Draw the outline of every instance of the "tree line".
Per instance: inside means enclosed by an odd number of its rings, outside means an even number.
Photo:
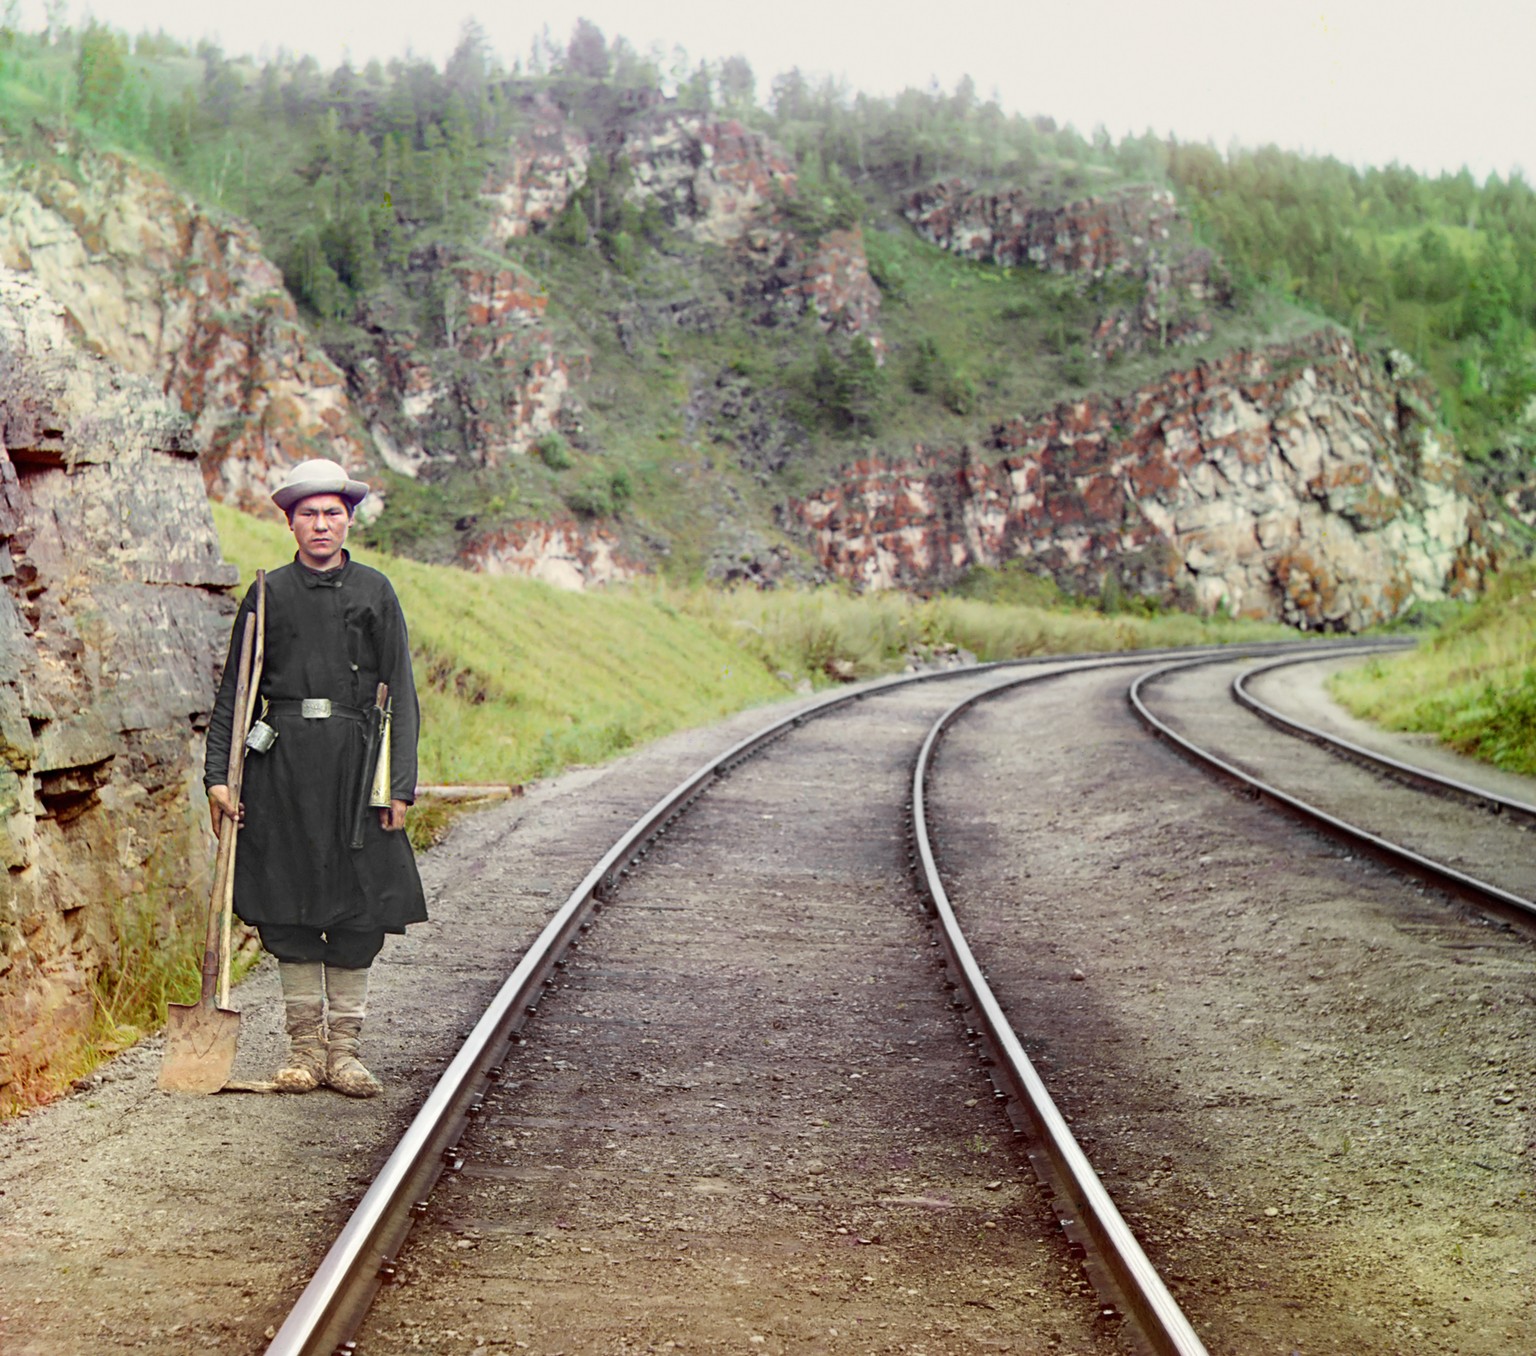
[[[93,22],[72,31],[55,0],[46,34],[19,33],[13,0],[0,23],[0,121],[14,134],[49,120],[77,123],[104,140],[159,162],[200,193],[256,222],[300,303],[322,323],[343,325],[409,275],[413,257],[472,238],[482,220],[478,191],[490,166],[542,101],[587,131],[594,150],[588,180],[550,234],[565,246],[599,250],[611,266],[631,270],[662,231],[659,219],[632,204],[621,136],[626,120],[667,96],[683,107],[735,117],[772,135],[796,160],[801,190],[791,209],[809,230],[888,210],[891,194],[947,175],[962,175],[981,185],[1022,185],[1048,199],[1064,200],[1132,182],[1172,185],[1204,239],[1229,266],[1240,295],[1272,291],[1413,357],[1437,379],[1447,416],[1472,455],[1529,448],[1536,380],[1536,195],[1521,177],[1423,176],[1399,165],[1364,169],[1272,147],[1226,150],[1147,133],[1120,139],[1006,111],[966,79],[949,91],[930,86],[879,99],[794,70],[773,77],[763,95],[746,59],[693,63],[682,48],[643,53],[582,19],[564,43],[542,33],[526,57],[505,66],[472,23],[443,67],[415,57],[326,71],[312,58],[283,53],[263,63],[231,60],[210,42],[188,47],[163,34],[125,35]]]

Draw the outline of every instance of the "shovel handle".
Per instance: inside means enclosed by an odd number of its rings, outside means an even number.
[[[201,976],[200,1002],[205,1006],[213,999],[219,971],[219,947],[223,897],[230,874],[237,820],[227,815],[220,820],[218,854],[213,888],[210,899]],[[252,615],[247,617],[242,637],[234,709],[234,736],[229,759],[229,787],[236,796],[235,805],[238,813],[238,792],[240,775],[243,769],[244,734],[241,728],[247,705],[256,618]]]
[[[266,599],[265,570],[256,572],[256,594],[254,652],[250,662],[246,699],[243,708],[238,702],[235,715],[237,722],[235,746],[231,748],[230,791],[238,811],[243,795],[243,771],[246,755],[245,741],[252,724],[258,699],[264,662]],[[220,933],[218,945],[218,1005],[227,1008],[232,954],[232,911],[238,823],[236,819],[230,841],[221,884],[216,870],[216,885],[219,889],[220,907]]]

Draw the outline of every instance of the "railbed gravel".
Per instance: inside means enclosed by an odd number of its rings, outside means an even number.
[[[994,986],[1010,996],[1010,1017],[1115,1199],[1212,1352],[1350,1356],[1414,1352],[1499,1356],[1536,1349],[1533,1273],[1533,1084],[1536,1023],[1530,937],[1352,854],[1212,778],[1142,730],[1125,704],[1126,674],[1065,679],[983,704],[948,738],[933,794],[951,897]],[[1267,682],[1266,696],[1304,718],[1323,703],[1317,677],[1292,669]],[[1299,795],[1345,780],[1363,801],[1358,769],[1311,749]],[[1258,760],[1270,727],[1221,718],[1225,757]],[[1374,737],[1402,755],[1413,744]],[[1336,710],[1328,720],[1359,734]]]
[[[1502,1353],[1533,1350],[1531,943],[1334,848],[1217,785],[1129,724],[1122,697],[1088,702],[1077,678],[981,706],[945,743],[936,784],[942,855],[993,982],[1078,1133],[1214,1353]],[[515,958],[615,836],[688,771],[777,714],[763,709],[665,740],[603,769],[578,769],[463,822],[422,861],[434,922],[390,942],[378,968],[365,1054],[387,1084],[378,1100],[244,1095],[181,1099],[154,1091],[161,1041],[130,1049],[60,1103],[0,1126],[0,1350],[24,1356],[127,1352],[258,1351]],[[446,1352],[544,1352],[686,1350],[1098,1351],[1094,1302],[1074,1270],[1013,1231],[1049,1222],[961,1033],[942,1033],[947,1014],[920,1022],[921,1078],[941,1090],[951,1076],[972,1092],[940,1103],[949,1142],[917,1172],[887,1162],[859,1194],[841,1186],[842,1148],[888,1130],[861,1116],[820,1126],[727,1122],[719,1153],[679,1152],[666,1215],[606,1211],[597,1158],[615,1155],[651,1111],[587,1103],[621,1128],[575,1143],[500,1186],[546,1200],[579,1183],[626,1291],[695,1295],[706,1278],[716,1306],[666,1335],[620,1307],[575,1334],[517,1304],[506,1341],[438,1314],[378,1318],[399,1346]],[[674,1062],[677,1142],[744,1101],[745,1045],[704,1066],[697,1035],[667,1029],[656,1066],[631,1061],[613,1026],[600,1050],[618,1080]],[[882,926],[913,929],[897,943],[868,948],[864,1005],[932,1000],[931,975],[897,965],[922,935],[905,888],[882,867],[859,889],[834,891],[874,906]],[[862,1105],[850,1089],[880,1067],[831,1054],[832,1033],[798,1011],[764,1054],[790,1063],[807,1049],[816,1076],[788,1091],[792,1115]],[[599,924],[643,971],[660,968],[667,926],[671,843],[653,854]],[[588,1071],[556,1068],[540,1013],[519,1052],[529,1101],[498,1106],[496,1132],[523,1141],[551,1133],[539,1108]],[[935,1245],[994,1196],[1011,1266],[951,1278],[915,1244],[926,1221]],[[281,1050],[275,971],[262,966],[237,992],[245,1014],[237,1077],[262,1078]],[[555,1216],[552,1227],[520,1234],[530,1286],[577,1277],[592,1257]],[[850,1333],[755,1330],[788,1293],[813,1317],[814,1290],[872,1322]],[[758,797],[757,815],[815,791],[749,763],[703,800]],[[964,1209],[880,1204],[905,1180],[917,1198],[929,1172],[969,1184]],[[556,998],[602,1018],[611,999],[579,960]],[[786,1255],[745,1257],[728,1242],[738,1224],[785,1227]],[[491,1244],[441,1196],[461,1270]],[[1002,1323],[1049,1280],[1060,1311],[1023,1332]],[[943,1330],[948,1302],[997,1324],[983,1339]],[[892,1239],[886,1264],[861,1211],[873,1200]],[[846,919],[823,938],[829,952],[858,950]],[[604,1290],[573,1290],[571,1309],[601,1310]],[[1294,685],[1309,710],[1324,702],[1312,679]],[[924,1264],[932,1286],[888,1284]],[[745,967],[757,937],[735,925]],[[589,1100],[624,1086],[592,1078]],[[637,906],[624,942],[615,911]],[[805,909],[807,930],[837,916]]]

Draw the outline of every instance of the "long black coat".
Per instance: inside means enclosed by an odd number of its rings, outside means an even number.
[[[279,735],[269,752],[247,752],[242,797],[246,812],[237,843],[234,908],[245,923],[402,931],[407,924],[426,920],[424,893],[407,835],[382,830],[377,809],[366,811],[363,848],[349,847],[366,750],[366,724],[339,712],[321,721],[287,713],[267,716]],[[392,701],[391,796],[408,803],[415,799],[419,714],[405,622],[393,588],[384,574],[348,559],[338,569],[319,575],[295,561],[267,574],[265,654],[259,692],[272,701],[322,698],[359,710],[373,705],[378,683],[387,683]],[[254,587],[241,602],[207,740],[205,785],[226,784],[241,634],[256,601]]]

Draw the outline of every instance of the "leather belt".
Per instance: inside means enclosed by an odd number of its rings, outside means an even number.
[[[305,698],[301,699],[275,699],[270,702],[269,713],[280,716],[299,716],[308,720],[328,719],[333,716],[339,716],[365,723],[367,716],[363,710],[323,698]]]

